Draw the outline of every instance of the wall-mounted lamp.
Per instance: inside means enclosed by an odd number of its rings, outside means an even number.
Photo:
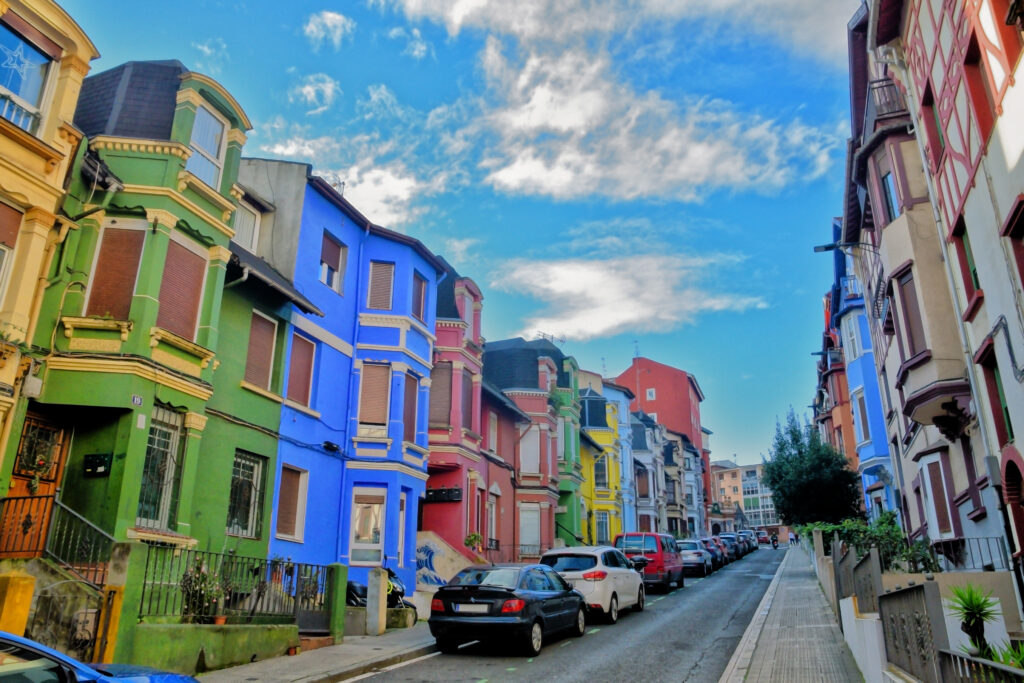
[[[340,446],[333,442],[329,441],[325,441],[321,444],[324,450],[330,452],[337,452],[340,450]]]
[[[853,248],[859,248],[878,253],[878,248],[871,244],[856,242],[837,242],[828,244],[814,246],[813,250],[816,253],[830,252],[838,249]]]

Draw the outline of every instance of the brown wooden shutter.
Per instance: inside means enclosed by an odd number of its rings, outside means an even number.
[[[417,413],[418,381],[416,377],[407,373],[405,377],[403,421],[404,427],[404,435],[403,437],[405,441],[415,443]]]
[[[310,402],[310,391],[315,348],[314,344],[298,334],[293,334],[288,386],[287,395],[288,399],[302,405],[308,406]]]
[[[473,419],[472,421],[473,399],[473,384],[471,372],[463,368],[462,375],[462,394],[461,398],[462,420],[462,426],[466,429],[472,429]]]
[[[637,482],[637,493],[639,497],[649,497],[649,480],[645,471],[642,476],[638,476],[636,480]]]
[[[23,218],[23,214],[19,211],[1,202],[0,203],[0,243],[9,247],[14,248]]]
[[[362,381],[360,401],[359,420],[361,424],[386,425],[389,413],[388,404],[391,370],[390,365],[367,364],[362,367]]]
[[[169,241],[159,298],[160,303],[157,321],[157,326],[190,340],[194,338],[201,299],[207,260],[174,241]]]
[[[287,467],[283,467],[281,474],[276,533],[288,536],[295,536],[298,500],[301,478],[301,472]]]
[[[111,316],[117,320],[128,320],[146,231],[129,229],[107,228],[103,231],[99,254],[91,280],[91,292],[86,314],[90,316]]]
[[[448,426],[450,420],[452,393],[452,364],[448,362],[438,362],[434,367],[431,373],[430,404],[429,422]]]
[[[412,312],[415,317],[422,321],[424,320],[425,304],[425,280],[417,275],[414,275],[413,282],[413,287]]]
[[[274,354],[276,326],[272,321],[254,312],[252,315],[245,373],[245,380],[262,388],[269,389]]]
[[[908,337],[908,349],[910,355],[915,355],[925,350],[925,336],[916,291],[916,285],[911,272],[900,278],[899,283]]]
[[[390,310],[392,306],[392,293],[394,264],[379,262],[371,262],[368,308],[382,310]]]
[[[341,246],[329,236],[328,232],[324,232],[322,241],[321,262],[328,264],[333,270],[340,270],[339,266],[341,257]]]
[[[928,472],[932,502],[936,514],[936,518],[940,533],[947,533],[951,531],[951,526],[945,491],[942,481],[942,475],[940,463],[932,462],[927,466]]]

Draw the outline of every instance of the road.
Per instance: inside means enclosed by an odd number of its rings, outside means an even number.
[[[650,593],[644,613],[625,612],[615,626],[599,623],[590,624],[584,638],[556,637],[548,641],[538,658],[510,656],[501,648],[469,643],[454,655],[434,654],[382,672],[369,679],[375,681],[509,681],[513,680],[654,682],[659,681],[715,682],[720,678],[786,551],[763,548],[703,579],[687,577],[684,588],[665,594]]]

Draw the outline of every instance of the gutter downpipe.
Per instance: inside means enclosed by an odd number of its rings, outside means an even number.
[[[1021,575],[1020,558],[1015,556],[1013,535],[1011,531],[1011,522],[1003,497],[1001,471],[998,455],[994,456],[988,434],[979,409],[978,428],[986,456],[985,463],[990,481],[1001,483],[993,486],[997,499],[997,507],[1000,511],[1015,581],[1018,613],[1023,615],[1022,602],[1024,595],[1024,579]],[[978,384],[967,340],[966,325],[954,280],[942,218],[934,202],[929,201],[932,211],[952,302],[957,320],[956,326],[965,363],[966,374],[972,394],[972,401],[977,408]],[[875,41],[878,4],[880,0],[871,0],[871,9],[869,21],[868,50],[875,53],[881,62],[893,67],[898,73],[901,81],[905,83],[911,82],[905,63],[895,46],[878,46]],[[918,118],[916,103],[910,96],[905,99],[911,116],[911,124],[915,130],[915,137],[930,198],[937,197],[928,161],[921,138],[916,133],[916,122]],[[992,472],[990,456],[995,459],[998,471]]]

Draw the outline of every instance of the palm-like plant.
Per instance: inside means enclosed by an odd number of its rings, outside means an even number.
[[[961,630],[968,636],[973,647],[979,656],[986,658],[991,658],[991,649],[985,638],[984,624],[993,621],[997,618],[996,608],[998,601],[992,597],[991,591],[985,592],[980,588],[972,584],[952,587],[953,599],[948,602],[952,614],[961,620]]]

